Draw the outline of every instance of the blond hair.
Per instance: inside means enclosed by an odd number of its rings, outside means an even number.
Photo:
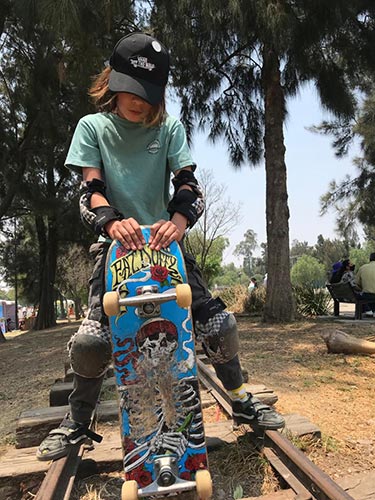
[[[109,76],[111,71],[111,67],[107,67],[98,75],[93,78],[93,82],[88,92],[97,110],[101,112],[115,112],[117,105],[117,93],[113,92],[109,89]],[[162,101],[156,105],[153,105],[149,113],[142,123],[146,127],[152,127],[161,125],[166,117],[165,99],[163,95]]]

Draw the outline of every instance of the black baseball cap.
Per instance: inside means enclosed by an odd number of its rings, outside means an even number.
[[[164,90],[168,80],[169,70],[169,54],[167,50],[160,42],[150,35],[138,32],[128,35],[119,40],[116,45],[110,58],[109,64],[112,69],[109,78],[109,89],[114,92],[128,92],[136,95],[153,105],[158,104],[162,99],[164,95]]]

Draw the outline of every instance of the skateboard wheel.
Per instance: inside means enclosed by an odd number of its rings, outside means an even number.
[[[138,485],[136,481],[134,480],[128,480],[130,481],[125,481],[122,486],[121,496],[121,500],[137,500],[138,498]]]
[[[114,316],[118,314],[120,310],[119,305],[119,297],[117,292],[115,291],[110,291],[112,292],[107,292],[104,294],[103,301],[103,307],[104,311],[107,316]]]
[[[207,500],[211,499],[213,490],[211,476],[209,470],[198,470],[195,477],[197,494],[200,500]]]
[[[176,287],[176,301],[179,307],[184,308],[186,308],[190,306],[192,302],[192,294],[191,289],[189,284],[178,284]]]

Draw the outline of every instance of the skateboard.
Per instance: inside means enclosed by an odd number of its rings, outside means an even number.
[[[106,292],[103,299],[104,310],[109,319],[113,351],[113,360],[119,404],[125,480],[122,489],[122,500],[135,500],[146,496],[157,497],[174,496],[185,491],[196,490],[199,500],[209,500],[212,494],[212,484],[207,462],[207,456],[198,383],[191,313],[191,290],[188,284],[183,256],[179,246],[175,241],[166,249],[155,251],[146,244],[142,250],[128,251],[118,241],[113,241],[107,254],[106,271]],[[142,231],[147,243],[150,237],[150,228],[143,226]]]

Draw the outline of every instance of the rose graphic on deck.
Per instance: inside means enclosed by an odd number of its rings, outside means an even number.
[[[150,267],[151,275],[151,279],[160,282],[161,286],[168,286],[169,284],[168,278],[169,274],[169,272],[167,268],[157,265]]]

